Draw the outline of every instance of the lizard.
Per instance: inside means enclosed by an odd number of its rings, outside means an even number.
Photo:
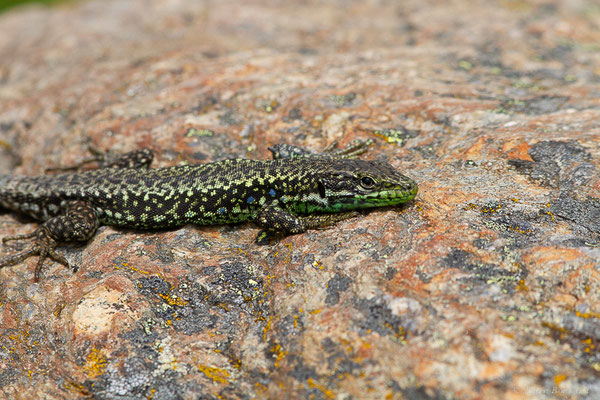
[[[237,223],[251,221],[263,229],[262,233],[298,234],[310,229],[325,228],[337,222],[358,215],[358,209],[396,205],[413,200],[419,188],[415,181],[399,172],[387,162],[361,160],[357,158],[373,142],[356,140],[345,148],[335,149],[336,143],[326,147],[322,153],[315,153],[297,146],[279,144],[268,148],[273,155],[273,160],[230,159],[203,164],[192,164],[158,168],[150,168],[154,153],[149,149],[140,149],[109,160],[96,169],[37,176],[0,175],[0,207],[42,222],[32,233],[3,237],[2,242],[32,239],[32,244],[25,251],[0,259],[0,268],[19,264],[30,257],[38,256],[33,281],[39,281],[46,257],[77,271],[56,249],[59,243],[90,240],[100,225],[137,229],[173,228],[188,224],[209,225]],[[93,160],[103,162],[103,157],[98,155]]]

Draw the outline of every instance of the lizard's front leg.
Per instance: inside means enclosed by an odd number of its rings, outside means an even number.
[[[303,157],[328,157],[336,159],[350,159],[355,158],[359,155],[368,151],[368,147],[373,143],[372,139],[364,141],[357,139],[344,148],[336,150],[337,142],[336,140],[325,148],[322,153],[315,153],[309,150],[297,146],[286,144],[278,144],[268,147],[269,150],[272,154],[273,159],[293,159]]]
[[[58,242],[83,241],[89,240],[95,232],[98,226],[98,221],[96,213],[93,207],[89,202],[83,201],[73,201],[67,205],[65,214],[57,216],[48,220],[38,227],[34,232],[27,234],[6,237],[2,239],[3,243],[14,240],[20,240],[34,238],[33,245],[25,251],[20,253],[0,260],[0,268],[18,264],[32,256],[39,256],[34,275],[34,281],[39,281],[41,271],[45,258],[49,257],[67,267],[71,267],[75,273],[78,267],[70,266],[67,260],[55,251]]]
[[[304,232],[308,229],[321,229],[332,225],[339,221],[354,217],[361,214],[354,211],[331,214],[314,214],[303,216],[294,214],[278,206],[269,205],[263,208],[259,213],[257,217],[256,224],[265,229],[259,233],[256,240],[260,244],[264,244],[270,237],[269,233],[276,232],[282,232],[286,234],[296,234]]]

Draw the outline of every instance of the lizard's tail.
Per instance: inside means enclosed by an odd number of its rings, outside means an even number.
[[[11,177],[10,175],[0,175],[0,210],[4,210],[6,207],[4,204],[4,200],[6,196],[7,192],[8,183]]]

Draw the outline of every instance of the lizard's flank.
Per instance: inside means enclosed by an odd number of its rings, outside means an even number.
[[[211,225],[252,221],[265,230],[293,234],[302,233],[308,229],[321,228],[355,215],[357,209],[395,205],[412,200],[417,193],[417,183],[397,171],[389,163],[354,159],[366,150],[369,142],[355,142],[345,149],[335,150],[330,146],[319,155],[294,146],[278,145],[271,148],[274,160],[231,159],[207,164],[148,169],[153,153],[145,149],[132,152],[96,170],[32,177],[0,175],[0,206],[44,222],[30,234],[2,238],[3,242],[33,238],[33,245],[26,251],[0,260],[0,268],[17,264],[32,256],[39,256],[35,271],[35,281],[39,280],[44,259],[48,257],[68,267],[68,261],[54,250],[59,242],[90,240],[99,225],[146,229],[168,228],[189,224]]]

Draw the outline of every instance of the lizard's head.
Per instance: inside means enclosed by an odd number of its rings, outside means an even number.
[[[356,209],[397,205],[411,200],[416,196],[418,189],[416,182],[400,173],[389,164],[384,162],[369,161],[354,159],[336,160],[318,178],[318,187],[320,196],[327,199],[327,205],[323,211],[340,211]]]

